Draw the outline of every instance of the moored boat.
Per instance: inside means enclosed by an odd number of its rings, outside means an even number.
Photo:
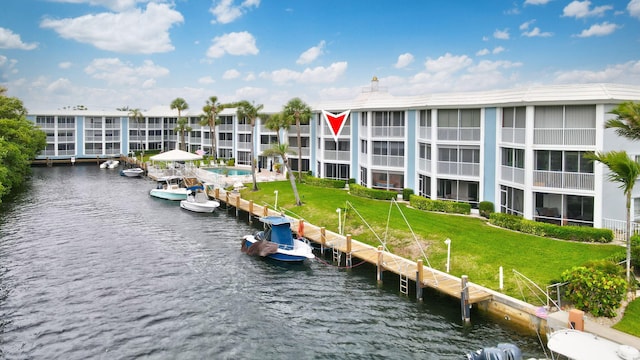
[[[267,216],[259,219],[267,226],[266,230],[258,232],[252,235],[244,235],[242,243],[242,251],[250,255],[257,255],[287,262],[300,262],[309,259],[315,259],[311,246],[308,242],[294,238],[291,229],[291,222],[288,218],[281,216]]]
[[[195,212],[206,213],[210,213],[215,211],[221,204],[217,201],[209,199],[206,193],[202,192],[203,188],[202,186],[195,186],[188,188],[188,192],[187,199],[180,202],[180,207],[187,210]]]
[[[108,160],[102,163],[101,163],[99,167],[102,169],[109,168],[107,169],[112,169],[118,167],[119,163],[119,161],[117,160]]]
[[[128,177],[138,177],[144,174],[144,170],[142,168],[136,167],[134,168],[124,169],[120,171],[120,175]]]
[[[175,201],[188,199],[187,198],[188,189],[182,185],[182,177],[178,176],[168,176],[166,177],[162,177],[157,179],[157,185],[155,189],[150,190],[150,195],[158,198]]]

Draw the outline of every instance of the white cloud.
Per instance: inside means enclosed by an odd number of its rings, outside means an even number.
[[[503,29],[505,30],[495,30],[495,32],[493,34],[494,38],[504,40],[508,40],[510,37],[508,29]]]
[[[216,18],[210,22],[214,23],[218,23],[225,24],[232,22],[243,15],[245,13],[251,8],[253,7],[257,8],[260,4],[260,0],[247,0],[243,1],[240,5],[235,5],[235,0],[220,0],[216,5],[211,7],[209,10],[214,16]]]
[[[323,39],[319,44],[315,46],[310,48],[304,52],[300,55],[296,62],[298,64],[307,64],[312,62],[316,60],[319,56],[323,54],[323,50],[326,43]]]
[[[102,58],[94,59],[85,69],[85,73],[96,79],[103,80],[112,85],[119,85],[135,87],[145,84],[150,84],[148,80],[152,80],[169,75],[169,70],[163,67],[155,65],[151,60],[145,60],[141,66],[136,67],[124,62],[117,58]]]
[[[640,0],[632,0],[627,4],[627,9],[632,17],[636,17],[636,18],[640,19]]]
[[[169,30],[173,25],[184,21],[183,16],[166,4],[159,4],[151,2],[147,4],[146,10],[134,9],[119,13],[102,13],[58,20],[49,18],[43,20],[39,26],[56,31],[61,37],[92,45],[103,50],[126,53],[135,53],[148,54],[166,52],[174,49],[169,37]]]
[[[411,64],[414,60],[414,56],[410,53],[405,53],[398,56],[398,60],[394,66],[396,68],[404,68]]]
[[[1,55],[0,56],[0,78],[5,79],[7,79],[9,74],[14,74],[18,73],[18,71],[15,67],[18,61],[14,59],[10,59],[5,56]]]
[[[596,82],[601,83],[616,83],[635,84],[640,83],[640,61],[630,61],[625,63],[611,65],[601,70],[577,70],[563,71],[555,73],[555,82],[560,83],[591,83]]]
[[[9,49],[32,50],[38,47],[38,43],[24,43],[21,39],[20,35],[14,33],[9,29],[4,28],[0,26],[0,49]]]
[[[486,48],[484,48],[476,52],[476,56],[484,56],[490,54],[490,50]]]
[[[255,80],[256,78],[255,74],[252,72],[251,72],[247,74],[243,80],[248,82],[251,81]]]
[[[215,83],[215,80],[210,76],[205,76],[198,79],[198,83],[205,85],[207,85]]]
[[[459,56],[455,56],[449,53],[444,54],[446,55],[440,57],[436,59],[427,58],[425,62],[425,68],[427,72],[432,73],[445,73],[449,74],[454,73],[462,69],[471,65],[473,61],[469,57],[465,55]]]
[[[64,3],[83,4],[85,3],[94,6],[101,6],[109,9],[115,11],[123,11],[135,7],[137,3],[143,2],[147,2],[150,0],[53,0],[51,1]]]
[[[505,48],[501,46],[497,46],[499,47],[495,47],[492,52],[493,54],[497,54],[501,53],[505,51]]]
[[[245,32],[235,32],[216,37],[212,40],[213,43],[207,52],[207,56],[213,58],[219,58],[223,56],[227,53],[231,55],[255,55],[259,53],[259,51],[256,45],[254,36],[248,32],[244,31]]]
[[[73,63],[66,61],[68,62],[62,62],[58,64],[58,67],[62,69],[67,69],[71,68],[72,64]]]
[[[238,99],[256,99],[266,95],[270,92],[268,90],[264,88],[250,87],[242,87],[244,88],[240,88],[235,91],[235,98]]]
[[[71,81],[65,78],[59,78],[51,83],[46,87],[46,91],[49,93],[67,93],[69,92],[71,87]]]
[[[522,23],[519,27],[519,29],[523,31],[528,29],[536,20],[535,19]]]
[[[591,2],[590,0],[582,1],[575,0],[570,3],[564,8],[562,16],[569,17],[582,18],[594,16],[603,16],[607,10],[611,10],[614,8],[610,5],[606,5],[594,7],[593,9],[589,9]]]
[[[525,5],[544,5],[551,1],[552,0],[525,0]]]
[[[241,76],[240,72],[235,69],[231,69],[226,71],[225,71],[222,77],[223,79],[228,80],[235,79]]]
[[[290,82],[307,83],[330,83],[335,81],[344,74],[348,66],[347,62],[337,62],[328,67],[322,67],[308,68],[301,72],[288,69],[282,69],[269,72],[264,72],[259,75],[262,78],[271,80],[276,83],[281,84]]]
[[[583,30],[580,34],[574,36],[580,37],[603,36],[609,35],[615,31],[619,27],[618,25],[606,22],[601,23],[603,24],[594,24],[588,29]]]
[[[553,36],[553,33],[549,32],[542,32],[538,27],[534,27],[531,31],[526,31],[522,33],[522,36],[531,37],[549,37]]]

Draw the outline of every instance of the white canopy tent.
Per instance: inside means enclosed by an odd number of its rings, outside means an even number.
[[[170,151],[164,152],[150,157],[150,160],[155,161],[188,161],[201,160],[203,157],[200,155],[176,149]]]

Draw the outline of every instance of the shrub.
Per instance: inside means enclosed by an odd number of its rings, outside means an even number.
[[[362,197],[375,199],[380,200],[391,200],[397,198],[397,193],[392,191],[374,189],[370,189],[366,187],[360,185],[354,184],[349,185],[349,190],[352,195]]]
[[[488,219],[490,216],[490,214],[494,212],[494,205],[492,202],[488,201],[483,201],[479,203],[479,211],[480,215]]]
[[[408,188],[404,188],[402,192],[403,199],[406,200],[410,199],[410,196],[415,193],[414,192],[412,189]]]
[[[304,182],[309,185],[313,186],[329,188],[345,188],[345,180],[326,179],[309,176],[304,176]]]
[[[616,316],[615,310],[619,307],[628,287],[625,279],[619,276],[607,274],[597,268],[589,268],[585,266],[581,266],[567,270],[562,273],[562,280],[568,282],[568,285],[566,293],[568,298],[576,308],[588,312],[597,317],[601,316],[612,317]]]
[[[433,200],[420,196],[414,195],[410,195],[409,200],[412,207],[422,210],[450,213],[466,214],[470,214],[471,204],[458,202],[441,200]]]
[[[490,223],[497,226],[513,230],[535,235],[560,239],[584,242],[591,242],[608,243],[613,240],[613,232],[608,229],[598,229],[590,227],[572,226],[563,226],[530,220],[525,219],[519,216],[501,213],[492,213],[489,218]]]

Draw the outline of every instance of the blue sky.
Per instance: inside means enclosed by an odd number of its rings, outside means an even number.
[[[0,18],[0,84],[8,89],[9,95],[21,98],[29,110],[45,110],[84,105],[90,109],[111,110],[125,106],[146,110],[168,106],[176,97],[182,97],[190,104],[190,113],[198,113],[209,96],[216,95],[221,102],[246,100],[265,105],[265,110],[278,111],[290,98],[299,97],[311,105],[326,101],[355,98],[377,75],[381,87],[398,96],[450,92],[504,89],[539,84],[606,82],[640,85],[640,0],[576,1],[544,0],[488,1],[366,0],[213,0],[12,0],[3,2]]]

